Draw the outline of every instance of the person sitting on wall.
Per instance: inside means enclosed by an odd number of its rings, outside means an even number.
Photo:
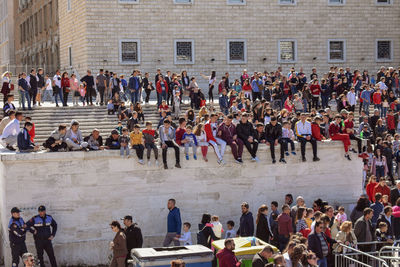
[[[73,151],[82,150],[87,151],[87,149],[88,143],[83,140],[83,137],[81,132],[79,129],[79,122],[76,120],[72,120],[71,123],[70,129],[67,130],[65,138],[65,141],[69,149]]]

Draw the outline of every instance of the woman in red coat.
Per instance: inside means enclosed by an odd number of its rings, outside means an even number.
[[[63,106],[67,107],[68,95],[70,91],[70,80],[67,72],[65,72],[62,74],[61,81],[61,86],[63,93]]]
[[[375,175],[371,175],[368,184],[366,186],[366,194],[367,194],[370,201],[373,202],[374,198],[374,190],[375,186],[379,183],[376,182],[376,177]]]

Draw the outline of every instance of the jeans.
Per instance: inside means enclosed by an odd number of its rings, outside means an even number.
[[[323,258],[318,260],[317,263],[319,267],[327,267],[327,258],[325,257]]]
[[[247,139],[245,140],[241,139],[248,151],[251,155],[252,158],[255,158],[256,156],[256,155],[258,148],[258,141],[257,143],[254,139],[252,143],[250,143]]]
[[[160,106],[162,101],[163,100],[167,100],[167,98],[166,91],[162,91],[159,95],[158,93],[158,106]]]
[[[288,151],[288,145],[290,142],[291,147],[291,151],[294,151],[295,150],[295,146],[294,141],[289,138],[282,138],[281,141],[281,145],[283,145],[285,153],[286,152]]]
[[[381,112],[381,116],[382,118],[386,118],[388,107],[382,107]]]
[[[378,181],[378,179],[385,176],[384,174],[384,170],[385,170],[384,166],[375,166],[375,173]]]
[[[324,108],[328,107],[329,96],[327,95],[321,95],[322,107],[322,108],[326,109]]]
[[[52,94],[53,94],[52,90],[44,90],[42,96],[42,102],[43,102],[49,99],[49,101],[53,101],[53,97]]]
[[[100,96],[100,105],[103,105],[104,103],[104,97],[105,87],[102,87],[98,86],[97,88],[99,92]]]
[[[193,141],[189,141],[191,142],[188,142],[184,144],[185,150],[185,154],[188,155],[189,155],[189,148],[192,147],[193,153],[193,155],[196,155],[197,149],[197,147]]]
[[[363,102],[362,104],[362,108],[365,112],[368,116],[369,114],[369,107],[370,103]]]
[[[124,147],[122,145],[120,148],[120,155],[123,156],[124,156],[126,150],[126,156],[129,156],[130,154],[129,145],[128,145]]]
[[[31,101],[30,97],[29,92],[25,90],[26,91],[23,91],[19,90],[23,109],[25,109],[25,101],[27,101],[28,107],[30,110],[31,108]]]
[[[61,88],[60,88],[56,86],[55,87],[54,96],[56,104],[57,105],[58,105],[57,96],[59,97],[61,104],[63,104],[63,97],[62,93]]]
[[[149,161],[151,154],[151,150],[155,151],[154,152],[155,158],[157,161],[158,157],[158,150],[157,146],[153,143],[145,143],[145,147],[147,150],[147,158]]]
[[[138,89],[136,90],[131,89],[131,94],[130,92],[131,98],[131,103],[135,104],[135,103],[139,102],[139,91]]]

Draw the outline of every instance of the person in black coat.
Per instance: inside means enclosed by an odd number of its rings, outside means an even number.
[[[94,83],[95,85],[94,79],[92,75],[90,70],[87,70],[87,75],[84,76],[80,81],[84,83],[86,86],[86,101],[88,106],[90,101],[90,105],[93,105],[92,96],[95,96],[96,94],[94,88]]]
[[[287,163],[286,162],[284,158],[284,145],[283,147],[281,142],[282,134],[282,128],[281,124],[277,122],[277,118],[275,117],[271,117],[271,121],[265,127],[265,133],[266,141],[269,142],[272,161],[272,163],[276,163],[275,154],[275,147],[279,142],[280,144],[280,158],[279,162]]]
[[[256,222],[256,237],[267,243],[269,243],[271,237],[273,237],[272,229],[269,223],[268,208],[266,205],[261,205],[261,206],[258,210],[258,212]]]
[[[237,235],[241,237],[246,237],[255,235],[254,234],[254,221],[252,213],[249,210],[249,204],[245,202],[243,202],[241,206],[242,211],[242,215],[240,219],[240,225],[238,230],[237,231]]]
[[[396,206],[396,203],[397,201],[400,197],[400,181],[398,182],[397,183],[396,187],[391,190],[390,195],[390,202],[392,206]]]
[[[392,214],[393,211],[391,206],[386,206],[384,209],[384,211],[379,217],[377,221],[376,225],[379,225],[381,221],[382,222],[385,222],[388,228],[387,231],[387,235],[392,236],[394,236],[394,217]]]
[[[132,259],[131,256],[131,250],[135,248],[142,248],[143,242],[143,237],[141,231],[141,230],[137,225],[137,224],[132,222],[132,216],[128,215],[123,218],[124,225],[127,227],[124,230],[124,231],[126,238],[128,253],[126,261],[126,266],[128,266],[127,260]]]
[[[329,253],[329,247],[332,247],[333,244],[337,243],[336,241],[325,235],[324,230],[324,223],[321,221],[316,221],[314,231],[308,237],[308,249],[315,253],[318,259],[319,259],[318,262],[319,266],[327,266],[327,257]],[[321,241],[321,235],[324,240],[327,244],[322,244]],[[323,249],[325,246],[326,250]]]
[[[258,148],[258,142],[254,139],[254,135],[255,131],[252,123],[248,121],[248,114],[244,113],[240,122],[236,127],[237,136],[242,140],[247,149],[251,155],[253,161],[258,161],[258,159],[256,155]]]
[[[197,226],[199,230],[197,243],[205,246],[211,249],[211,244],[213,240],[217,240],[220,239],[216,237],[213,230],[211,226],[211,215],[209,214],[203,214],[201,223]],[[200,239],[199,241],[199,236],[202,236],[202,242]]]

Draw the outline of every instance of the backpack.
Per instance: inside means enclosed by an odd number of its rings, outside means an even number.
[[[206,238],[203,231],[204,231],[204,230],[207,226],[204,227],[204,228],[197,233],[197,243],[198,245],[202,245],[207,247],[210,241],[211,237],[210,235],[208,238],[207,240]]]

